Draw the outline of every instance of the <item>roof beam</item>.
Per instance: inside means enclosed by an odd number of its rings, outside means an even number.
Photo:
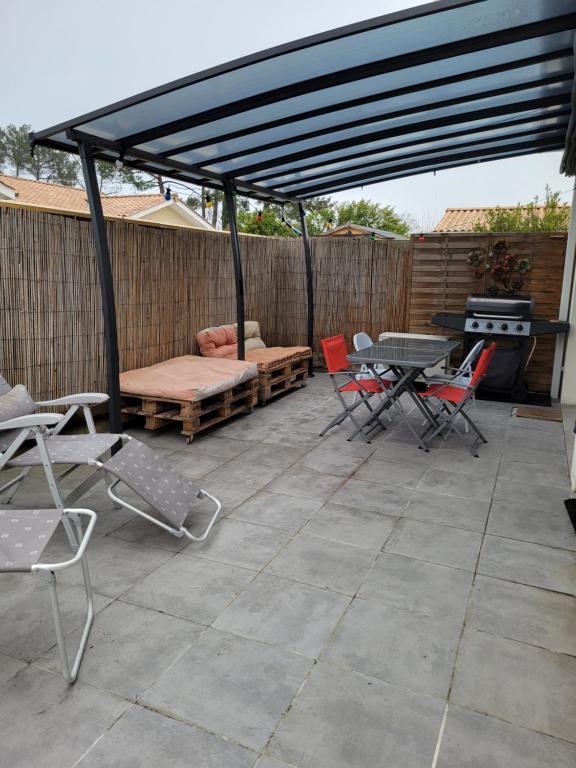
[[[257,124],[246,128],[218,135],[210,138],[209,144],[211,145],[239,138],[261,131],[268,130],[304,120],[353,108],[433,88],[441,87],[460,82],[471,80],[550,61],[554,61],[566,57],[572,58],[573,53],[571,47],[550,52],[476,70],[463,72],[442,78],[419,82],[411,85],[382,92],[342,102],[338,102],[324,107],[297,113],[275,120]],[[207,140],[193,142],[174,148],[157,153],[159,157],[168,157],[207,146]],[[335,130],[341,130],[343,124],[339,124]],[[345,122],[346,127],[350,127],[351,123]]]
[[[439,170],[446,170],[514,157],[551,151],[557,151],[562,148],[556,143],[544,143],[535,147],[531,145],[516,150],[512,149],[506,152],[496,153],[483,157],[478,154],[473,153],[471,158],[465,158],[458,162],[452,162],[448,160],[443,164],[437,159],[438,165],[423,168],[423,164],[418,164],[417,169],[409,169],[405,165],[404,170],[396,173],[383,174],[378,177],[349,183],[349,179],[339,184],[335,181],[318,192],[308,191],[299,197],[304,200],[322,195],[332,194],[337,192],[378,183],[435,172]]]
[[[378,150],[364,151],[347,155],[339,159],[333,158],[321,160],[303,165],[277,169],[259,174],[255,173],[249,180],[258,184],[269,179],[285,176],[296,172],[319,168],[339,162],[367,158],[375,154],[433,142],[438,138],[435,136],[415,139],[392,144]],[[446,139],[464,137],[468,135],[487,132],[510,127],[519,127],[528,123],[537,123],[540,119],[547,119],[570,116],[571,111],[569,107],[553,111],[542,118],[538,118],[533,115],[519,119],[511,119],[457,131],[443,132],[441,138]]]
[[[440,147],[433,147],[415,152],[411,151],[407,153],[389,158],[382,158],[358,165],[341,168],[281,184],[277,186],[285,192],[290,187],[306,189],[309,182],[317,181],[325,178],[329,178],[342,173],[348,174],[372,168],[378,165],[383,166],[390,163],[448,151],[456,151],[482,147],[495,142],[512,141],[525,137],[554,134],[563,138],[563,126],[545,126],[499,136],[495,136],[474,141]]]
[[[435,118],[357,136],[323,145],[320,149],[316,147],[287,154],[268,160],[233,169],[236,178],[272,168],[289,163],[314,157],[321,151],[322,154],[339,151],[348,148],[388,138],[426,130],[447,127],[457,124],[517,113],[552,106],[565,106],[565,100],[562,94],[525,101],[508,103],[495,107],[482,109],[455,115],[451,115],[441,118]]]
[[[437,102],[432,105],[428,104],[420,105],[399,110],[376,117],[363,118],[348,122],[345,126],[336,125],[302,134],[292,134],[288,137],[274,142],[254,146],[254,148],[241,150],[224,155],[212,157],[208,161],[198,164],[198,167],[205,167],[234,159],[259,153],[298,142],[329,135],[336,132],[364,126],[375,125],[383,120],[390,120],[423,113],[431,109],[442,109],[483,100],[499,96],[518,93],[520,89],[516,85],[512,85],[478,93],[470,94]],[[573,77],[572,73],[568,75],[558,75],[550,76],[526,85],[522,87],[521,91],[528,91],[542,86],[566,83],[568,85],[572,83]]]
[[[208,172],[196,166],[169,159],[160,159],[154,154],[132,148],[127,150],[127,154],[146,164],[152,163],[170,166],[174,170],[198,175],[199,179],[189,180],[193,184],[208,186],[216,184],[218,189],[223,189],[227,175]],[[118,152],[120,158],[128,165],[135,165],[124,158],[124,151],[117,142],[96,137],[76,129],[68,129],[67,134],[68,138],[74,142],[87,144],[95,148],[106,149]],[[240,181],[238,185],[248,192],[247,196],[254,192],[261,199],[267,200],[274,199],[280,202],[293,202],[295,197],[281,193],[276,194],[272,188],[261,188],[249,182]],[[148,165],[146,172],[156,175],[162,175],[169,176],[169,172],[152,168]],[[111,160],[104,156],[104,159]]]
[[[576,12],[566,15],[505,29],[492,33],[455,41],[449,45],[444,44],[349,68],[295,83],[222,105],[209,110],[165,123],[146,130],[125,135],[119,139],[124,148],[131,147],[204,124],[228,116],[316,91],[421,64],[429,64],[439,60],[522,41],[531,38],[573,29],[576,24]]]

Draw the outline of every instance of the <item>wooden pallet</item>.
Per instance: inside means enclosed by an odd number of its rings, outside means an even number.
[[[563,420],[561,409],[557,408],[537,406],[519,406],[515,409],[515,417],[520,418],[524,418],[544,420],[558,422],[562,422]]]
[[[258,379],[254,378],[239,385],[207,398],[193,401],[185,401],[135,396],[121,392],[123,400],[122,411],[124,421],[135,416],[145,416],[145,429],[156,430],[176,421],[182,423],[181,434],[185,435],[189,444],[193,440],[193,435],[215,425],[225,421],[238,414],[251,412],[258,399]]]
[[[258,383],[258,403],[263,406],[271,399],[288,390],[305,386],[308,377],[310,353],[306,355],[290,361],[289,363],[282,362],[264,371],[259,372]]]

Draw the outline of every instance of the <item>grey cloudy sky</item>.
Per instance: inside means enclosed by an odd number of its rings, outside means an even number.
[[[3,72],[0,105],[0,125],[27,123],[37,130],[177,78],[264,48],[420,3],[407,0],[291,0],[283,3],[272,0],[169,0],[8,0],[0,0],[0,32],[2,43]],[[571,180],[559,175],[560,153],[548,153],[428,174],[375,185],[335,195],[343,199],[369,197],[411,214],[418,228],[430,229],[446,207],[499,205],[521,203],[542,195],[546,184],[563,193],[562,200],[570,200]]]

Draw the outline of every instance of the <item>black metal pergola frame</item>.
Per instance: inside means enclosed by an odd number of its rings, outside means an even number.
[[[120,429],[119,369],[114,294],[108,246],[94,160],[119,161],[134,169],[223,191],[230,219],[230,234],[235,276],[239,358],[244,358],[244,283],[236,216],[235,193],[268,203],[296,202],[299,211],[307,283],[308,343],[312,347],[314,326],[313,267],[304,206],[305,199],[369,184],[476,163],[565,148],[563,170],[573,175],[576,163],[573,84],[576,11],[573,0],[547,0],[546,4],[514,0],[439,0],[269,49],[158,87],[31,135],[31,143],[80,154],[92,220],[102,294],[112,429]]]

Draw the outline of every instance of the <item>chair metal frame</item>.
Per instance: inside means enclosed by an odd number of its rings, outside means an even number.
[[[45,578],[48,586],[57,644],[63,677],[70,684],[75,683],[84,654],[94,615],[93,594],[86,556],[86,552],[97,518],[96,512],[83,508],[67,509],[40,510],[47,514],[56,512],[60,515],[74,554],[72,558],[63,561],[46,563],[38,562],[30,565],[30,572],[38,574]],[[56,574],[79,563],[81,564],[86,600],[86,613],[80,641],[72,664],[70,664],[67,651],[58,595]],[[88,518],[86,529],[81,528],[80,515]],[[17,516],[19,510],[14,510],[14,515]],[[2,573],[11,572],[2,570]]]

